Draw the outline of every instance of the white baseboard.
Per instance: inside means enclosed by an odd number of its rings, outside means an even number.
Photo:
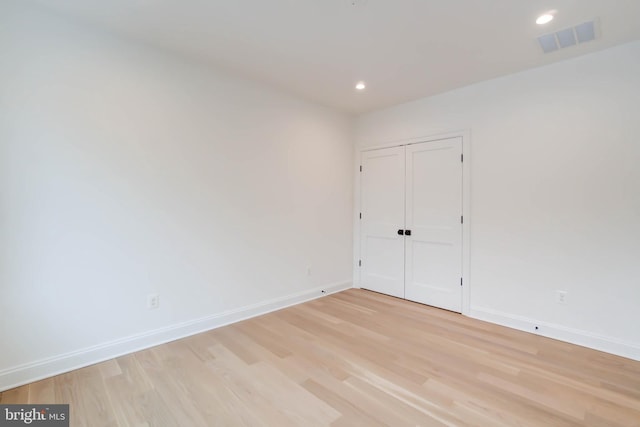
[[[475,307],[471,306],[469,317],[512,328],[567,342],[605,352],[640,361],[640,343],[629,342],[608,337],[581,330],[566,327],[560,325],[542,322],[533,319],[481,307]]]
[[[337,292],[351,288],[351,282],[342,282],[276,298],[236,309],[150,331],[45,359],[0,371],[0,392],[6,390],[56,375],[84,367],[107,360],[203,332],[274,311]]]

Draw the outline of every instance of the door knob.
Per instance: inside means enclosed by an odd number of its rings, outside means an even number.
[[[405,230],[404,233],[405,236],[411,236],[411,230]]]
[[[398,236],[399,235],[404,235],[404,230],[400,229],[397,231]]]

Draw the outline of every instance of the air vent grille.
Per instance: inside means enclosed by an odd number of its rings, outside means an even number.
[[[576,26],[560,30],[556,32],[539,36],[537,39],[541,47],[546,54],[554,51],[590,41],[596,39],[596,34],[595,21],[589,21]]]

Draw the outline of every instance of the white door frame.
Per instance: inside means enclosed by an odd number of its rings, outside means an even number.
[[[393,141],[373,146],[361,147],[356,147],[354,191],[354,256],[353,283],[355,288],[360,288],[360,270],[359,263],[361,251],[360,244],[360,202],[361,194],[360,167],[363,152],[378,149],[428,142],[457,137],[462,137],[462,150],[464,158],[463,165],[463,214],[464,218],[462,234],[462,274],[463,278],[462,301],[462,314],[468,316],[470,312],[470,288],[471,284],[470,271],[470,238],[471,214],[470,204],[471,186],[471,147],[469,131],[458,131],[434,135]]]

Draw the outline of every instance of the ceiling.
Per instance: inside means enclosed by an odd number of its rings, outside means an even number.
[[[48,7],[79,18],[117,33],[185,54],[238,75],[263,82],[333,108],[352,113],[360,113],[432,95],[477,82],[566,59],[640,38],[640,0],[107,0],[33,0]],[[584,22],[598,17],[600,36],[594,41],[544,55],[535,38],[540,35]],[[545,26],[535,25],[536,16],[550,10],[557,10],[556,19]],[[360,79],[367,83],[366,91],[358,92],[353,88]]]

